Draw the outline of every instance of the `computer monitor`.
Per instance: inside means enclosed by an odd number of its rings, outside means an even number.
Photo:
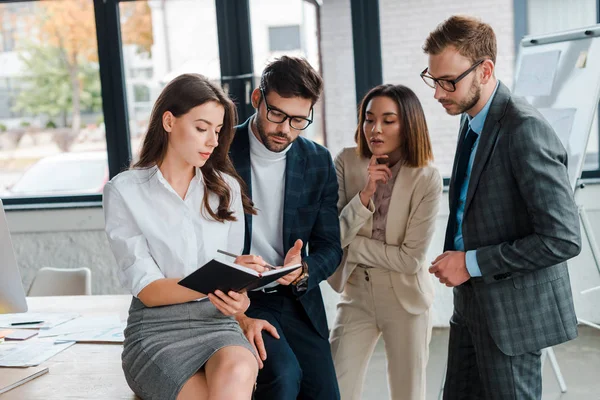
[[[2,202],[0,199],[0,314],[26,312],[27,308],[26,298],[21,279],[21,276],[18,268],[10,234]]]

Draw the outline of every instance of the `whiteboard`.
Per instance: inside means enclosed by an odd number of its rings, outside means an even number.
[[[517,60],[513,91],[514,95],[523,96],[540,111],[554,129],[568,153],[568,174],[573,191],[580,177],[592,125],[597,116],[597,108],[600,96],[600,24],[589,27],[544,35],[526,36],[522,39]]]

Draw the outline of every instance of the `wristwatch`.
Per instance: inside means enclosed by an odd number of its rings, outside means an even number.
[[[308,286],[308,281],[309,277],[308,266],[306,262],[302,260],[302,271],[301,275],[297,278],[292,283],[296,288],[297,291],[303,291],[307,290]]]

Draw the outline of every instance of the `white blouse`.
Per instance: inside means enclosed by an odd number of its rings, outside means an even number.
[[[110,246],[118,264],[121,284],[135,296],[145,287],[153,281],[164,278],[183,278],[213,258],[217,258],[217,249],[227,250],[232,253],[241,254],[244,242],[244,215],[239,184],[232,176],[221,174],[233,193],[230,208],[237,220],[221,222],[213,220],[203,208],[202,202],[205,189],[201,171],[198,167],[183,200],[166,180],[156,166],[149,169],[134,169],[120,173],[104,186],[103,206],[105,217],[105,228]],[[219,202],[218,195],[209,193],[209,206],[216,212]]]

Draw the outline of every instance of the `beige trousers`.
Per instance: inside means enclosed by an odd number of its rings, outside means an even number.
[[[331,347],[342,400],[359,400],[362,393],[367,366],[379,337],[383,335],[387,360],[387,374],[391,398],[395,400],[425,400],[426,368],[429,352],[428,348],[431,337],[432,323],[429,310],[419,315],[407,313],[398,301],[391,283],[390,272],[379,268],[365,268],[358,266],[349,278],[337,307],[336,320],[330,336]]]

